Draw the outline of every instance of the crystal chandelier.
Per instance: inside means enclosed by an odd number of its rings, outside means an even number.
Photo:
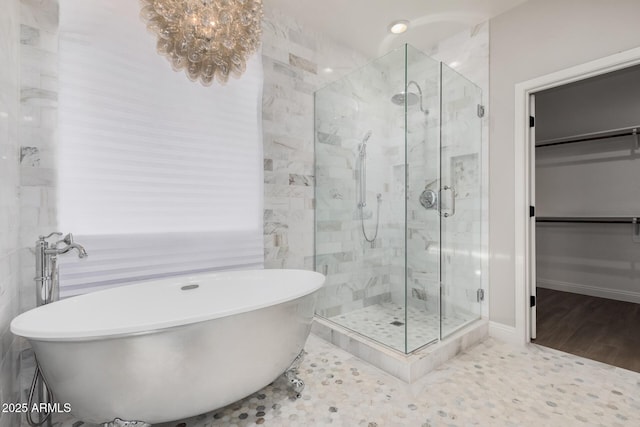
[[[262,0],[140,0],[142,5],[141,16],[146,23],[148,29],[158,37],[157,51],[167,57],[175,71],[184,70],[191,81],[199,81],[206,86],[211,85],[215,77],[220,84],[226,83],[230,74],[237,78],[245,71],[247,59],[256,51],[260,43],[262,11]]]

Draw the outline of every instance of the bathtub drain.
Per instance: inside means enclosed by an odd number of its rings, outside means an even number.
[[[196,289],[199,288],[199,284],[189,284],[191,285],[186,285],[181,287],[181,290],[185,291],[190,290]]]

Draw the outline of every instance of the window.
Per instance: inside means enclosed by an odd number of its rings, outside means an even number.
[[[241,79],[231,79],[227,85],[206,87],[189,81],[182,72],[175,73],[167,60],[156,53],[154,39],[140,19],[138,2],[127,0],[68,0],[60,4],[59,93],[58,207],[60,230],[73,233],[89,254],[87,260],[61,257],[61,294],[65,296],[153,277],[210,270],[261,267],[263,262],[261,105],[262,71],[259,54],[254,55]]]

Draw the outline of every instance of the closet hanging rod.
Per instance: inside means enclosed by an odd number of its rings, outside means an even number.
[[[555,138],[538,141],[535,145],[536,148],[581,142],[612,138],[623,136],[636,136],[636,148],[638,144],[638,138],[640,134],[640,125],[636,126],[614,129],[600,132],[596,132],[583,134],[560,138]]]
[[[607,223],[630,224],[636,224],[640,223],[640,217],[536,217],[536,222],[570,223]]]

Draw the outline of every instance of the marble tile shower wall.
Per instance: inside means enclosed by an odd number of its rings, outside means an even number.
[[[404,255],[404,212],[397,211],[397,201],[403,199],[404,189],[392,185],[398,165],[404,164],[403,150],[402,123],[397,121],[399,109],[389,102],[389,97],[400,84],[402,73],[397,76],[399,81],[390,81],[389,76],[394,61],[402,62],[400,51],[373,63],[326,87],[316,94],[316,127],[319,142],[316,147],[317,170],[316,213],[317,269],[329,274],[323,295],[318,304],[318,311],[326,317],[333,317],[356,309],[391,300],[393,284],[390,279],[393,258]],[[363,211],[364,221],[361,223],[358,197],[360,161],[359,150],[365,135],[369,135],[366,151],[366,206]],[[379,222],[378,233],[373,245],[365,240],[362,230],[363,223],[369,240],[374,236],[377,221]],[[381,195],[378,214],[377,194]]]
[[[420,117],[413,112],[409,117],[408,135],[409,163],[407,197],[407,251],[408,303],[417,307],[426,306],[428,310],[436,310],[440,291],[439,246],[456,256],[444,256],[442,266],[445,301],[443,314],[466,314],[470,311],[475,311],[476,291],[481,282],[482,288],[487,289],[486,275],[478,278],[478,272],[487,271],[486,258],[480,255],[487,253],[487,229],[482,225],[487,223],[487,185],[488,111],[479,123],[467,123],[468,115],[456,110],[458,106],[475,105],[475,100],[469,98],[472,94],[462,85],[459,79],[444,78],[442,91],[446,106],[442,124],[436,118],[440,115],[439,86],[433,82],[433,68],[427,63],[422,68],[410,67],[410,75],[425,75],[425,102],[430,113],[421,125],[418,121]],[[444,40],[424,53],[434,59],[455,67],[456,71],[481,88],[483,96],[488,93],[488,44],[489,38],[488,23],[484,23]],[[443,222],[443,235],[439,231],[440,219],[435,211],[427,211],[417,202],[420,194],[425,188],[435,190],[440,185],[454,185],[458,194],[455,221]],[[439,156],[438,146],[430,143],[441,139],[443,146],[442,170],[432,161]],[[482,141],[474,146],[464,142],[478,139]],[[442,135],[436,134],[442,125]],[[437,181],[442,174],[442,183]]]
[[[408,78],[419,83],[424,93],[424,106],[430,113],[425,116],[415,105],[409,109],[406,126],[407,134],[408,166],[405,183],[404,148],[401,144],[384,154],[392,171],[392,190],[386,200],[391,200],[389,217],[399,219],[395,224],[381,222],[394,236],[381,244],[389,251],[383,259],[389,267],[388,287],[392,301],[404,305],[406,291],[408,304],[422,310],[437,312],[440,294],[440,219],[436,210],[425,210],[419,203],[420,193],[425,189],[437,190],[440,184],[459,186],[458,203],[458,215],[454,224],[445,224],[446,239],[442,241],[444,249],[457,255],[443,257],[444,281],[450,286],[445,286],[444,314],[468,319],[469,312],[477,316],[476,291],[483,279],[482,287],[486,289],[486,275],[479,279],[478,272],[486,270],[485,260],[479,254],[486,253],[486,230],[481,225],[486,222],[486,185],[477,186],[480,181],[486,184],[486,176],[487,116],[481,119],[471,116],[472,123],[466,123],[468,112],[455,111],[443,119],[444,131],[440,136],[440,92],[438,64],[409,48],[408,55]],[[488,89],[488,24],[482,24],[470,31],[466,31],[442,42],[429,52],[436,59],[452,63],[486,93]],[[448,110],[455,110],[459,106],[470,105],[474,107],[476,101],[459,81],[448,81],[446,92]],[[383,123],[390,128],[391,138],[404,139],[404,114],[401,108],[386,112]],[[404,207],[405,193],[407,202],[407,238],[406,255],[404,244]],[[441,138],[444,146],[443,154],[447,159],[440,171],[438,142]],[[463,143],[481,138],[480,143],[472,147]],[[405,73],[390,69],[387,76]],[[392,81],[386,93],[394,93]],[[407,287],[405,292],[405,254]],[[442,184],[438,179],[441,171],[443,178]],[[401,86],[402,82],[395,82],[395,86]],[[404,61],[397,61],[401,68]]]
[[[453,235],[452,241],[453,247],[462,249],[470,247],[464,242],[471,242],[472,255],[461,261],[467,265],[462,268],[454,265],[450,269],[457,273],[466,273],[452,280],[468,285],[457,289],[459,295],[452,295],[452,301],[460,301],[458,307],[464,312],[475,300],[476,286],[472,288],[471,284],[480,284],[485,291],[489,288],[489,268],[487,255],[489,248],[488,227],[489,203],[489,120],[490,114],[489,105],[489,22],[485,22],[469,30],[460,33],[439,43],[429,54],[436,59],[450,65],[459,73],[479,87],[482,91],[482,103],[486,111],[481,120],[481,143],[479,151],[475,153],[464,151],[453,154],[459,156],[458,166],[475,166],[475,168],[468,168],[464,174],[457,174],[464,180],[466,175],[466,182],[481,182],[480,193],[463,196],[462,206],[471,218],[465,223],[461,223]],[[482,308],[483,316],[488,316],[487,303]],[[478,155],[476,159],[470,158],[474,154]],[[489,301],[486,294],[485,301]]]
[[[314,243],[313,214],[315,203],[319,203],[317,239],[319,254],[324,256],[330,277],[327,286],[330,296],[320,308],[325,316],[338,315],[344,302],[346,310],[379,300],[404,299],[404,225],[400,220],[393,223],[390,219],[404,217],[398,210],[404,203],[404,153],[400,146],[385,148],[386,171],[369,163],[369,179],[380,178],[380,183],[369,182],[370,195],[375,199],[375,186],[382,188],[380,244],[373,248],[362,244],[355,206],[355,147],[369,129],[372,134],[387,140],[401,139],[401,126],[397,136],[390,130],[375,129],[377,121],[359,121],[349,114],[350,109],[363,108],[363,92],[357,98],[341,96],[354,88],[336,88],[335,106],[341,106],[337,129],[331,129],[328,123],[322,123],[318,138],[331,159],[328,165],[334,184],[319,189],[318,200],[314,200],[313,152],[313,92],[331,81],[338,81],[340,73],[326,74],[322,70],[327,66],[343,71],[353,70],[366,62],[365,58],[303,28],[287,16],[266,8],[263,44],[263,62],[265,70],[263,117],[265,184],[265,267],[313,268]],[[410,206],[408,236],[410,300],[423,306],[426,300],[436,309],[439,286],[437,265],[439,234],[432,232],[439,218],[420,218],[420,208]],[[458,62],[458,70],[487,92],[488,88],[488,24],[483,24],[441,42],[426,53],[447,63]],[[409,140],[412,160],[418,153],[425,159],[432,159],[435,151],[421,146],[423,138],[436,138],[437,121],[434,114],[423,124],[413,124],[414,135]],[[479,224],[486,219],[486,185],[476,197],[482,200],[482,221],[474,223],[470,231],[455,233],[456,244],[462,245],[470,232],[482,241],[482,251],[486,253],[486,232]],[[409,183],[408,191],[418,193],[437,178],[437,167],[432,180],[423,172],[419,183]],[[402,123],[402,115],[400,110],[387,110],[379,123]],[[481,161],[486,160],[487,120],[485,115],[483,126]],[[428,102],[437,102],[437,86],[425,82],[425,86],[434,88],[433,93],[427,93]],[[367,80],[371,91],[382,90],[374,86],[375,75]],[[350,212],[349,221],[340,220],[340,212]],[[371,227],[373,212],[367,211],[366,223]],[[409,165],[417,170],[424,167],[418,160]],[[394,93],[394,88],[387,87],[383,99]],[[321,203],[333,203],[336,210],[329,209]],[[381,149],[379,145],[370,144],[369,150]],[[475,279],[456,277],[456,280]],[[480,169],[486,171],[486,163]]]
[[[290,18],[266,7],[263,42],[264,87],[263,100],[263,122],[265,182],[265,267],[270,268],[314,268],[314,208],[316,203],[333,203],[335,208],[317,210],[318,220],[317,238],[320,270],[325,267],[330,274],[320,309],[325,316],[391,299],[391,285],[390,280],[391,258],[404,254],[404,224],[394,209],[399,196],[392,187],[393,174],[402,173],[397,165],[404,163],[404,153],[388,141],[402,141],[388,129],[389,114],[396,116],[400,111],[387,100],[395,90],[387,79],[388,69],[372,67],[366,76],[337,83],[332,90],[336,96],[328,104],[336,110],[327,112],[332,119],[321,124],[317,137],[330,159],[326,164],[330,185],[319,187],[318,200],[314,200],[314,92],[330,82],[340,82],[341,75],[367,63],[367,58],[328,39],[303,28]],[[376,194],[382,193],[380,236],[373,248],[362,239],[356,205],[355,174],[357,147],[368,130],[372,132],[368,168],[368,208],[365,212],[368,233],[374,233]],[[332,68],[334,73],[323,73],[326,67]]]
[[[18,380],[18,352],[16,348],[16,341],[9,330],[10,321],[19,311],[19,231],[18,227],[20,211],[19,200],[18,140],[19,104],[19,70],[20,6],[18,0],[4,1],[0,15],[0,64],[4,64],[0,68],[0,403],[17,402]],[[0,427],[12,427],[19,424],[16,414],[0,412]]]
[[[471,151],[462,144],[455,145],[449,148],[448,158],[455,161],[448,161],[444,166],[458,170],[442,171],[453,181],[457,181],[460,188],[459,202],[460,212],[464,212],[467,218],[460,217],[455,229],[448,234],[448,249],[458,253],[468,253],[467,257],[457,257],[454,262],[446,260],[444,266],[452,276],[449,282],[458,285],[448,290],[448,310],[459,311],[463,315],[471,309],[477,312],[475,306],[477,285],[480,284],[483,289],[488,290],[488,227],[488,170],[489,122],[490,112],[488,108],[489,78],[489,23],[485,22],[442,41],[425,53],[448,65],[482,90],[482,103],[485,108],[485,113],[481,120],[481,140],[479,150]],[[476,138],[474,129],[478,122],[465,124],[455,129],[456,140],[463,141],[467,138]],[[451,84],[450,89],[459,93],[449,93],[447,98],[455,104],[457,98],[463,102],[467,94],[459,84]],[[481,185],[480,192],[474,191],[470,193],[462,191],[463,187],[470,188],[479,181]],[[482,305],[482,314],[488,317],[487,304]],[[464,135],[469,130],[472,134]]]
[[[407,227],[406,292],[404,285],[404,263],[397,272],[397,282],[403,286],[398,290],[396,298],[404,304],[405,291],[407,295],[407,303],[417,308],[424,309],[432,313],[437,313],[439,298],[440,219],[437,209],[425,209],[419,202],[421,194],[424,190],[431,190],[438,194],[440,169],[439,165],[440,99],[439,64],[435,61],[423,59],[422,63],[413,64],[409,69],[409,73],[421,85],[424,95],[424,107],[428,111],[426,115],[417,108],[409,109],[407,120],[407,166],[406,193]]]
[[[262,54],[264,74],[262,117],[264,152],[264,216],[265,268],[300,268],[313,269],[314,263],[314,103],[314,92],[328,83],[339,78],[340,74],[354,69],[367,61],[363,56],[301,26],[295,20],[265,4],[263,27]],[[334,72],[325,72],[325,68],[331,68]]]

